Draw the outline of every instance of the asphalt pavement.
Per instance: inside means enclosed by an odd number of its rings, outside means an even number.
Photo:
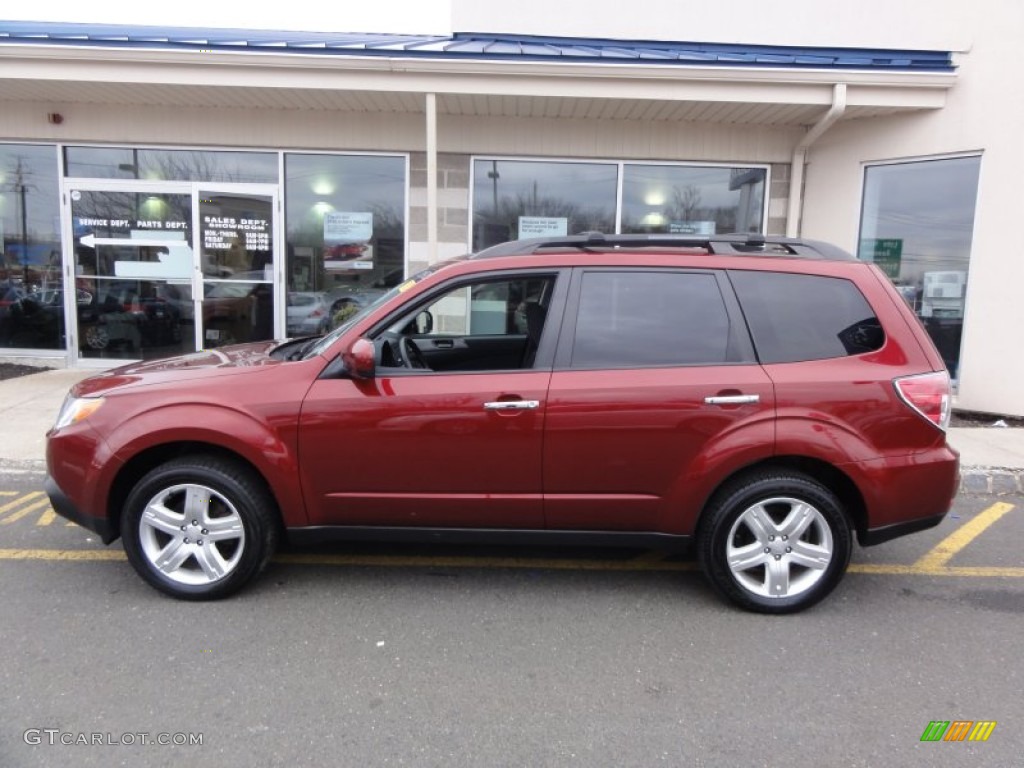
[[[44,369],[37,373],[0,380],[0,423],[3,427],[0,437],[0,470],[45,471],[45,434],[52,425],[67,391],[76,382],[99,371],[75,369]],[[973,427],[954,427],[949,430],[949,442],[961,453],[961,493],[1001,495],[1024,495],[1024,427],[977,426]]]

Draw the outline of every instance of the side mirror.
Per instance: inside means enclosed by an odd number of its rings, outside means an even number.
[[[374,343],[366,338],[359,338],[341,355],[345,368],[354,379],[366,379],[373,378],[375,374],[375,359],[376,353]]]
[[[431,332],[433,328],[433,318],[431,313],[427,310],[424,310],[417,314],[414,321],[417,334],[423,335]]]
[[[430,333],[433,328],[433,318],[431,313],[427,310],[423,310],[405,324],[401,330],[401,335],[424,335]]]

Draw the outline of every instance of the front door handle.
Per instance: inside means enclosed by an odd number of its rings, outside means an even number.
[[[756,394],[750,395],[730,395],[710,396],[704,397],[704,403],[711,405],[733,405],[759,403],[760,396]]]
[[[499,401],[485,402],[483,406],[485,410],[503,411],[510,410],[524,410],[535,409],[539,407],[541,401],[535,400],[512,400],[508,401]]]

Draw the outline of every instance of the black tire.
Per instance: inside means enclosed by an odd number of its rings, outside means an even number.
[[[848,565],[852,548],[851,526],[837,497],[820,483],[800,473],[778,470],[745,477],[723,488],[704,512],[698,534],[698,557],[702,571],[717,591],[734,604],[751,611],[773,614],[794,613],[810,607],[828,595],[840,582]]]
[[[152,470],[138,482],[128,497],[122,512],[121,531],[127,558],[142,578],[157,589],[176,598],[190,600],[211,600],[225,597],[237,591],[262,571],[277,547],[279,527],[276,507],[261,479],[242,463],[219,457],[201,455],[172,460]]]

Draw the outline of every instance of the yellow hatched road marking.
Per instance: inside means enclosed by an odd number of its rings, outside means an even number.
[[[23,495],[8,503],[0,505],[0,515],[18,507],[43,495],[42,491],[34,491]]]
[[[984,510],[974,518],[957,529],[917,561],[913,566],[920,572],[932,572],[944,568],[952,558],[992,525],[1007,513],[1015,507],[1011,504],[999,502]]]
[[[18,495],[18,492],[12,491],[0,491],[0,496],[13,496]]]
[[[0,521],[2,525],[10,524],[19,520],[35,510],[48,507],[50,503],[48,498],[43,499],[23,508]]]
[[[45,510],[36,523],[37,526],[47,526],[52,524],[57,516],[52,507]]]

